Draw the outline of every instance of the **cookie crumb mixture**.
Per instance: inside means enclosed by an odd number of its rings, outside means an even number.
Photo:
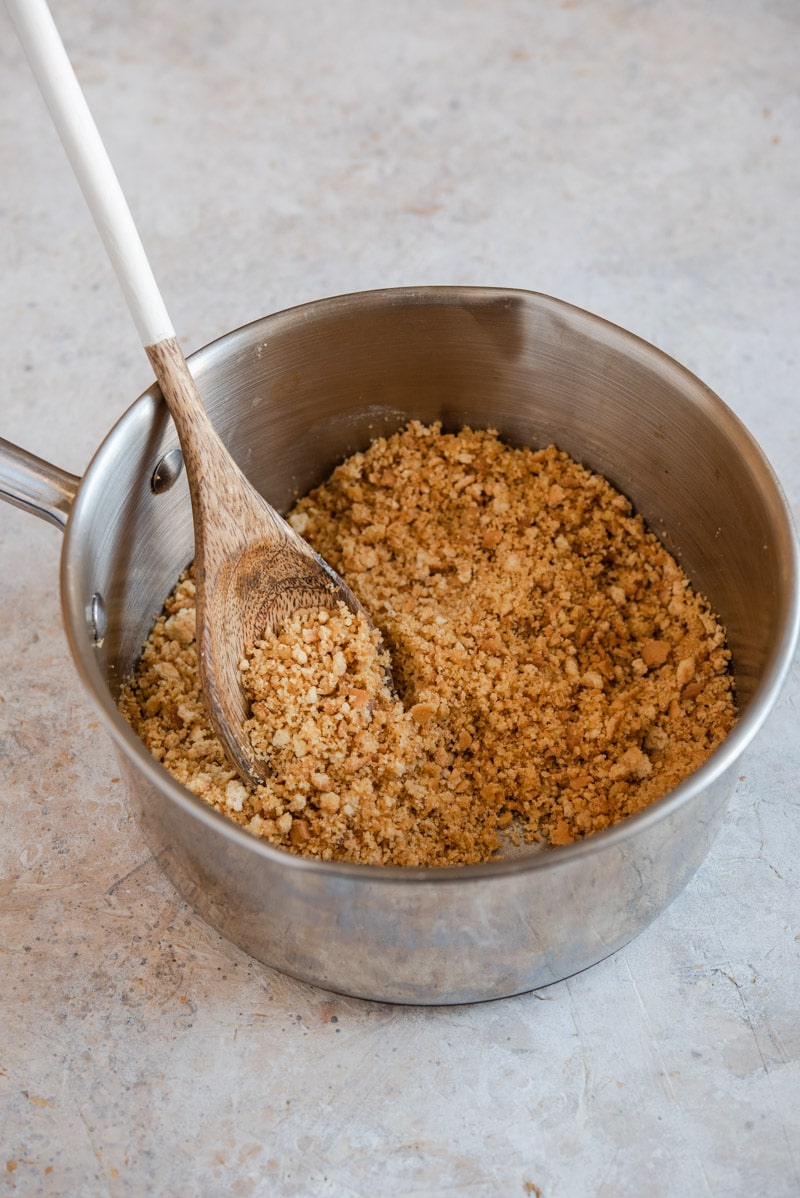
[[[735,724],[735,704],[724,630],[673,559],[613,486],[554,447],[538,450],[508,447],[491,431],[464,429],[456,435],[415,423],[347,460],[290,512],[290,522],[347,581],[367,610],[389,653],[395,692],[389,689],[380,636],[349,610],[298,612],[279,632],[248,648],[240,669],[252,710],[247,732],[273,772],[267,784],[251,790],[233,772],[207,721],[199,685],[194,628],[194,588],[190,572],[180,579],[144,648],[135,677],[121,696],[121,709],[155,757],[185,786],[252,832],[290,850],[327,859],[402,865],[451,865],[485,860],[505,839],[562,845],[611,825],[665,794],[702,764]]]

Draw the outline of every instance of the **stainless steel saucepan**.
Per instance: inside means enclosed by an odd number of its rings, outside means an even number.
[[[476,866],[439,869],[372,867],[304,860],[255,839],[175,782],[151,757],[116,710],[116,698],[162,603],[193,554],[191,510],[176,435],[156,387],[140,396],[110,433],[80,480],[4,442],[0,454],[0,492],[9,500],[64,527],[61,581],[64,620],[74,659],[120,755],[132,807],[153,852],[182,895],[222,934],[268,965],[326,988],[370,999],[419,1004],[456,1003],[501,997],[547,985],[594,964],[632,939],[676,896],[703,860],[722,819],[737,759],[770,712],[791,662],[800,618],[798,553],[788,509],[769,464],[739,420],[706,386],[660,351],[613,325],[554,299],[528,292],[464,287],[382,290],[323,300],[264,318],[216,341],[189,359],[205,404],[231,453],[268,501],[283,511],[345,456],[412,419],[497,428],[510,443],[540,446],[554,442],[624,491],[724,620],[732,652],[741,716],[732,735],[696,774],[641,814],[580,843]]]

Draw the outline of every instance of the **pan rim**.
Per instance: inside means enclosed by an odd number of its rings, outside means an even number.
[[[355,304],[448,302],[462,304],[479,299],[506,302],[532,298],[558,313],[572,313],[589,322],[608,339],[635,349],[690,384],[748,452],[751,466],[773,497],[787,580],[783,618],[768,661],[748,703],[732,732],[697,771],[660,799],[609,828],[571,844],[469,865],[429,867],[374,865],[303,857],[258,839],[180,784],[155,760],[118,711],[95,653],[87,640],[84,606],[75,584],[75,556],[96,465],[125,426],[135,408],[158,391],[151,386],[136,399],[103,438],[81,480],[65,531],[61,557],[61,591],[64,622],[72,658],[109,734],[138,772],[189,816],[245,851],[256,853],[273,866],[382,885],[448,885],[498,879],[539,870],[554,870],[621,845],[666,819],[724,776],[752,741],[775,706],[789,672],[800,635],[800,551],[788,504],[776,475],[753,435],[722,399],[689,370],[650,342],[602,317],[544,293],[517,288],[441,285],[398,287],[343,293],[307,302],[263,316],[219,336],[187,357],[196,367],[242,339],[255,328],[311,318],[322,307],[330,311]]]

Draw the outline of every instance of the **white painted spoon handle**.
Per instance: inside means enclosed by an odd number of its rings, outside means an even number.
[[[89,206],[144,346],[148,347],[174,336],[174,330],[123,193],[45,0],[6,0],[6,4],[32,69]]]

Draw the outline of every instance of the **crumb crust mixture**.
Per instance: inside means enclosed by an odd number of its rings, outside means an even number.
[[[614,824],[665,794],[702,764],[733,727],[736,707],[724,631],[710,608],[622,494],[557,448],[510,448],[491,430],[462,429],[457,435],[415,422],[345,461],[289,513],[291,524],[345,578],[368,611],[376,629],[345,610],[299,612],[287,626],[248,649],[240,670],[253,709],[248,733],[273,770],[269,783],[250,790],[235,775],[209,726],[200,691],[194,630],[194,585],[189,571],[178,581],[145,646],[134,677],[121,695],[121,710],[148,748],[181,783],[254,834],[296,852],[327,859],[412,866],[465,864],[491,858],[504,839],[562,845]],[[386,686],[385,651],[389,652],[396,694]]]

